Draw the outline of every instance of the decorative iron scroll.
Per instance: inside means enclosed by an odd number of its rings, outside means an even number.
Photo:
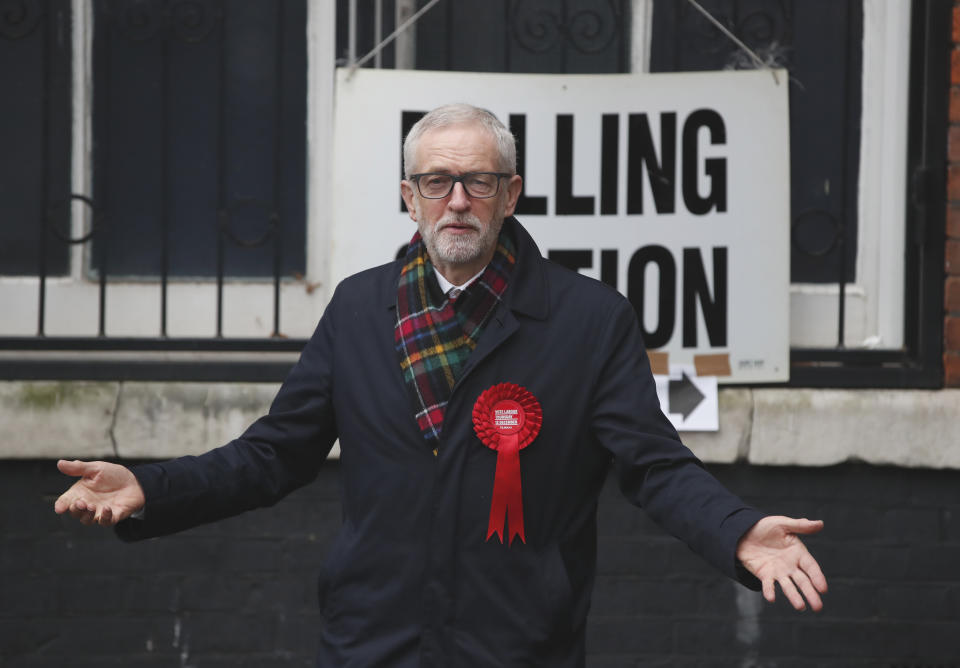
[[[223,12],[218,8],[211,9],[204,3],[193,0],[178,0],[168,5],[167,11],[171,21],[174,32],[180,39],[186,42],[202,42],[223,18]]]
[[[0,38],[11,40],[21,39],[27,36],[35,29],[44,13],[39,0],[0,0]]]
[[[56,201],[49,207],[47,216],[45,221],[49,229],[61,242],[72,245],[86,244],[96,234],[102,232],[103,222],[97,206],[91,198],[82,194],[72,193],[66,198]],[[92,213],[92,220],[89,231],[79,237],[73,238],[68,232],[64,232],[53,224],[54,212],[68,205],[73,202],[81,202],[87,206]]]
[[[794,38],[792,30],[793,20],[791,5],[787,0],[764,2],[763,9],[757,9],[756,4],[736,1],[730,2],[702,2],[705,8],[771,67],[788,67]],[[716,65],[728,69],[751,69],[755,67],[753,61],[697,11],[683,2],[679,14],[679,33],[690,37],[689,48],[697,52],[711,55]]]
[[[115,2],[111,4],[116,21],[116,27],[123,36],[135,42],[151,40],[160,33],[169,31],[181,41],[193,43],[202,42],[222,22],[224,14],[221,6],[199,0],[175,0],[164,3],[154,0],[135,0],[131,2]]]
[[[842,242],[844,235],[843,225],[834,214],[822,208],[804,210],[797,214],[791,222],[792,249],[811,258],[822,258],[831,254]],[[827,243],[818,248],[811,248],[804,241],[809,236],[814,236]],[[804,229],[808,230],[811,234],[805,234]]]
[[[280,217],[273,205],[251,197],[237,197],[226,208],[218,212],[218,216],[221,233],[234,245],[244,248],[255,248],[265,245],[276,233],[279,226]],[[240,234],[232,225],[236,218],[239,211],[244,209],[255,211],[260,210],[264,213],[266,224],[261,234],[252,238],[243,238]]]
[[[548,3],[526,0],[520,0],[514,5],[511,19],[513,33],[520,47],[534,53],[543,53],[565,42],[581,53],[599,53],[608,48],[616,37],[622,18],[613,0],[592,4],[588,7],[570,8],[567,2],[559,3]]]

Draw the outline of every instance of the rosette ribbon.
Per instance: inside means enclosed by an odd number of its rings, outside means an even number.
[[[542,409],[536,397],[524,387],[510,383],[500,383],[489,388],[480,395],[473,408],[473,420],[475,431],[483,444],[497,452],[496,468],[486,540],[496,533],[502,543],[512,543],[513,538],[517,536],[525,543],[519,451],[529,445],[537,436],[542,424]],[[509,520],[508,541],[504,540],[503,531]]]

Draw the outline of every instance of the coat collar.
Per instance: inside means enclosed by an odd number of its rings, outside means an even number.
[[[546,320],[549,310],[546,279],[542,254],[531,236],[515,217],[511,216],[504,221],[504,226],[514,234],[517,248],[517,261],[507,289],[503,296],[503,301],[507,308],[515,312],[539,320]],[[403,264],[402,258],[394,262],[392,271],[387,273],[388,279],[383,287],[384,305],[388,308],[396,308],[397,283]]]

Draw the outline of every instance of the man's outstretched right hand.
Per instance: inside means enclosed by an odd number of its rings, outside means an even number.
[[[138,481],[131,471],[123,466],[101,461],[88,462],[59,460],[57,464],[58,469],[64,474],[81,478],[56,500],[54,508],[57,514],[68,513],[85,525],[98,524],[105,526],[112,526],[144,507],[145,497]]]

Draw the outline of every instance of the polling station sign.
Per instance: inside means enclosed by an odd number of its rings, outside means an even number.
[[[335,99],[335,148],[332,163],[334,201],[329,253],[332,284],[360,270],[392,260],[416,229],[402,206],[399,183],[402,178],[401,141],[407,130],[425,111],[449,102],[467,102],[489,109],[511,128],[518,141],[518,170],[525,182],[516,214],[546,256],[588,276],[611,284],[635,306],[647,345],[663,363],[693,365],[699,375],[717,375],[721,384],[786,381],[789,370],[789,163],[787,77],[767,70],[643,75],[530,75],[359,69],[338,71]]]

